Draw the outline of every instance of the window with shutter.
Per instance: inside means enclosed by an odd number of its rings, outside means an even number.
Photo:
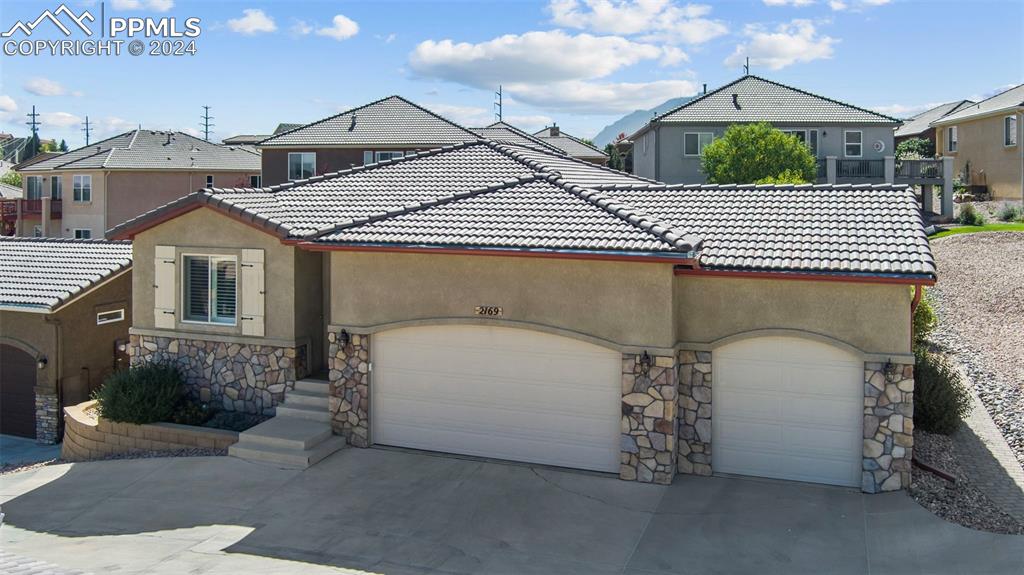
[[[262,337],[265,333],[265,288],[264,265],[264,251],[260,249],[242,249],[241,276],[241,287],[242,291],[241,304],[241,320],[242,334]]]
[[[237,262],[235,257],[228,256],[183,255],[183,265],[182,296],[184,307],[183,321],[231,325],[236,324],[237,288]]]

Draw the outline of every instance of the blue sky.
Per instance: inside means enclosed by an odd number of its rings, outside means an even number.
[[[196,56],[0,56],[0,131],[25,134],[25,115],[34,103],[43,118],[42,136],[66,139],[73,148],[84,144],[80,123],[87,114],[95,125],[95,138],[119,133],[140,124],[147,128],[197,131],[203,103],[212,106],[215,140],[240,133],[267,133],[279,122],[309,122],[390,94],[400,94],[471,127],[492,122],[493,89],[504,84],[506,119],[532,130],[554,121],[571,133],[588,137],[632,109],[652,107],[670,97],[692,95],[706,82],[711,89],[739,77],[743,58],[750,55],[753,73],[820,94],[903,117],[946,101],[984,96],[1024,81],[1023,3],[1018,1],[762,0],[687,3],[668,0],[558,0],[534,2],[362,2],[107,0],[103,6],[108,17],[202,18]],[[4,0],[0,8],[0,28],[7,30],[16,20],[31,20],[60,2]],[[99,13],[100,1],[68,1],[69,8]],[[33,37],[62,37],[40,28]]]

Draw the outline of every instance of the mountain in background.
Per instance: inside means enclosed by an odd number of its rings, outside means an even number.
[[[602,129],[593,139],[595,146],[602,149],[609,143],[615,141],[619,134],[631,135],[642,127],[655,115],[663,113],[693,100],[696,96],[691,97],[681,97],[671,99],[651,109],[634,111]]]

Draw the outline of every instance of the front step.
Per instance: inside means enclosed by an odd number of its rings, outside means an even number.
[[[326,406],[320,407],[294,406],[282,404],[276,408],[276,417],[281,417],[296,418],[327,423],[331,421],[331,415]]]
[[[328,409],[329,402],[328,395],[324,393],[305,391],[299,389],[295,389],[290,391],[286,392],[285,401],[283,405],[287,405],[291,407],[300,407],[318,408],[326,412]]]
[[[261,445],[274,448],[290,449],[298,451],[307,450],[329,438],[332,434],[330,426],[323,423],[299,418],[283,417],[274,417],[247,430],[239,435],[239,442],[245,442],[250,445]]]
[[[229,454],[246,460],[270,463],[286,467],[306,468],[315,464],[345,446],[345,439],[340,436],[333,436],[310,449],[299,451],[261,445],[254,446],[243,440],[229,447]]]
[[[308,377],[306,378],[295,382],[294,390],[299,391],[318,393],[326,395],[329,393],[329,380],[312,377]]]

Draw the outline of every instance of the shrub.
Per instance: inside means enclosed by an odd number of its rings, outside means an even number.
[[[808,183],[800,172],[793,170],[785,170],[778,175],[765,177],[760,179],[755,182],[757,184],[803,184]]]
[[[963,225],[980,226],[985,225],[985,217],[979,212],[978,212],[972,203],[965,203],[960,206],[960,211],[956,218],[956,222]]]
[[[1013,222],[1022,219],[1022,208],[1008,202],[1004,202],[997,214],[998,220],[1005,222]]]
[[[914,398],[914,419],[916,427],[928,432],[948,435],[956,431],[969,411],[971,402],[970,395],[963,383],[959,374],[944,357],[919,349],[916,354]]]
[[[114,372],[94,394],[101,416],[111,421],[143,424],[169,420],[183,396],[183,384],[181,374],[172,366],[150,363]]]
[[[171,421],[178,424],[196,426],[201,426],[212,418],[214,414],[207,403],[199,403],[192,401],[185,400],[180,403],[172,416]]]
[[[936,327],[937,323],[937,318],[927,291],[924,292],[913,315],[913,327],[914,345],[915,349],[921,348],[926,344],[926,340]]]
[[[905,159],[924,159],[934,157],[935,153],[934,142],[924,138],[910,138],[899,143],[896,147],[894,154],[897,161]]]
[[[736,124],[729,126],[722,137],[716,139],[704,147],[701,158],[701,166],[709,183],[730,184],[749,184],[790,172],[798,174],[804,182],[814,181],[817,175],[817,164],[808,147],[795,136],[781,132],[766,122],[749,124]]]

